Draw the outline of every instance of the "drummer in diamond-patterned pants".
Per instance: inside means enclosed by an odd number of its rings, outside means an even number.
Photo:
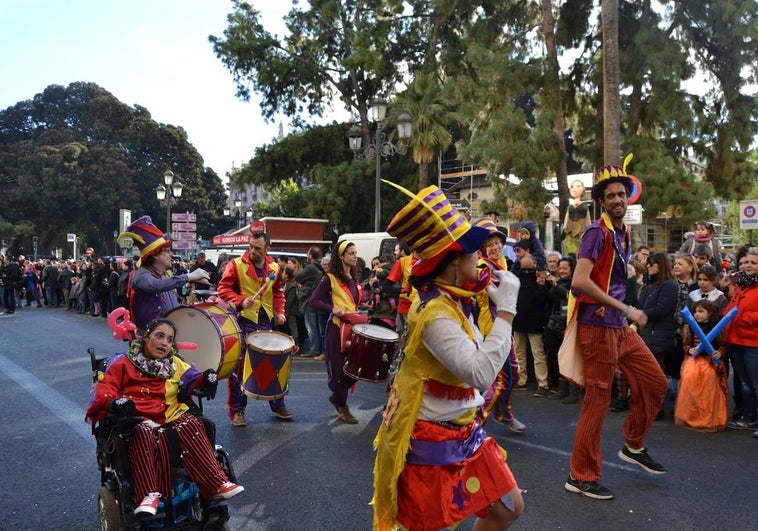
[[[218,296],[225,301],[234,304],[237,310],[237,320],[245,338],[251,332],[272,329],[272,318],[280,325],[285,323],[284,307],[285,303],[278,264],[273,258],[266,254],[270,246],[270,239],[266,233],[252,233],[249,249],[241,257],[229,262],[217,287]],[[246,426],[246,420],[244,416],[247,400],[241,389],[241,379],[244,359],[247,354],[247,342],[245,352],[240,358],[237,369],[228,379],[228,412],[234,426]],[[283,397],[269,401],[272,414],[280,419],[289,420],[294,416],[286,408]]]

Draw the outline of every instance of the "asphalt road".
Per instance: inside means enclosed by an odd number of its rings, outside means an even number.
[[[609,413],[603,430],[604,468],[603,484],[615,491],[614,501],[589,500],[563,490],[578,408],[534,397],[531,392],[518,392],[513,399],[517,415],[529,427],[519,436],[493,421],[486,428],[509,453],[509,463],[525,493],[526,512],[512,529],[535,530],[557,529],[672,530],[698,529],[741,530],[758,528],[758,505],[756,501],[758,441],[745,431],[706,434],[674,426],[670,416],[655,424],[646,442],[652,455],[668,467],[667,475],[651,476],[615,457],[623,442],[621,434],[622,414]],[[88,346],[102,355],[123,350],[123,344],[113,339],[104,319],[77,315],[58,309],[41,309],[22,308],[12,316],[0,316],[0,452],[3,460],[0,476],[0,530],[76,529],[82,531],[98,529],[96,502],[99,479],[92,437],[83,417],[91,386]],[[266,403],[251,401],[247,411],[248,427],[231,427],[225,412],[226,388],[221,384],[216,400],[206,403],[206,414],[217,423],[217,440],[231,455],[239,482],[247,489],[231,501],[231,528],[237,530],[289,531],[294,530],[370,530],[373,456],[372,444],[384,398],[384,384],[360,383],[348,404],[360,423],[354,426],[341,424],[329,402],[323,362],[295,358],[286,405],[296,416],[292,423],[271,417]],[[458,529],[471,530],[471,519]]]

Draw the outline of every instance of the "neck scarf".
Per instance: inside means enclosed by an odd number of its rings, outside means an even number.
[[[490,282],[491,278],[490,268],[486,268],[478,269],[479,273],[479,280],[476,282],[466,282],[462,288],[448,283],[439,277],[435,278],[433,282],[440,290],[450,294],[453,298],[463,302],[467,302],[478,293],[486,289]]]
[[[710,234],[703,235],[699,234],[694,234],[694,240],[699,243],[704,243],[709,242],[712,240],[713,236]]]
[[[750,275],[743,271],[740,271],[736,274],[735,283],[742,288],[750,287],[758,283],[758,273]]]
[[[130,346],[126,354],[128,358],[138,370],[148,375],[166,380],[170,378],[174,373],[176,369],[173,362],[173,356],[174,352],[173,348],[168,357],[161,359],[154,359],[146,357],[143,352],[143,343],[142,339],[138,339],[131,342]]]

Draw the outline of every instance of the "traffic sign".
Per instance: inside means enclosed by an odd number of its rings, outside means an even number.
[[[197,234],[194,232],[173,232],[171,235],[171,240],[188,241],[193,241],[197,239]]]
[[[172,249],[181,250],[191,250],[197,248],[197,241],[172,241]]]
[[[76,234],[74,233],[68,233],[67,236],[67,242],[75,242],[76,240]]]
[[[634,204],[627,207],[627,211],[624,217],[624,222],[628,225],[638,225],[642,224],[643,218],[643,210],[642,205],[638,204]]]
[[[744,201],[740,201],[740,229],[744,230],[751,229],[758,229],[758,200],[746,200]]]
[[[174,222],[192,222],[192,223],[196,222],[196,214],[192,213],[171,213],[171,221]]]
[[[191,231],[193,232],[197,230],[197,223],[172,223],[172,231]]]

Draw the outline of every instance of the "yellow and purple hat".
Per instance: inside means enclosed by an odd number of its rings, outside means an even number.
[[[396,184],[385,180],[384,182],[398,188],[411,198],[410,202],[403,207],[393,218],[385,230],[405,243],[422,258],[414,266],[414,275],[419,271],[426,271],[430,262],[437,262],[447,253],[453,251],[468,253],[476,252],[490,235],[490,231],[484,228],[472,226],[458,210],[454,208],[438,186],[431,185],[415,194]],[[422,265],[425,260],[428,264]]]
[[[624,185],[627,190],[629,196],[631,197],[635,189],[635,178],[627,173],[626,169],[628,164],[634,156],[630,153],[624,160],[623,166],[612,164],[600,167],[594,172],[593,181],[593,185],[591,191],[591,196],[593,200],[598,201],[603,198],[604,191],[607,185],[613,183],[618,182]]]
[[[474,226],[482,228],[489,232],[488,238],[494,236],[498,237],[505,246],[507,241],[507,237],[490,218],[480,218],[474,222]],[[482,247],[486,241],[482,243]]]
[[[145,215],[136,220],[128,226],[126,231],[119,234],[117,241],[121,244],[124,238],[131,238],[140,251],[140,261],[150,255],[158,253],[163,249],[171,245],[170,241],[165,239],[163,232],[153,224],[150,216]]]

